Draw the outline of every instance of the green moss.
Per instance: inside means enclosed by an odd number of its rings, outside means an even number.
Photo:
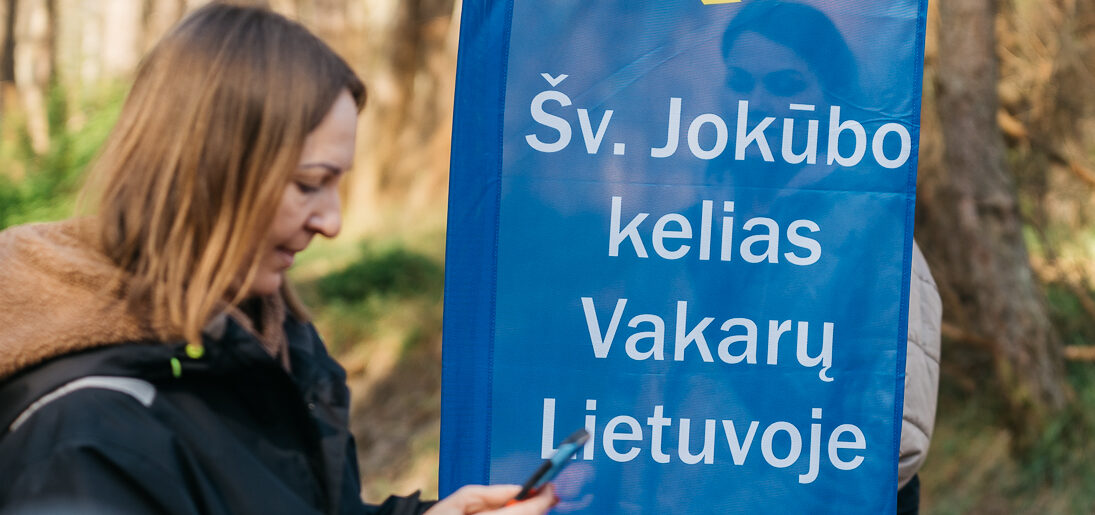
[[[444,277],[442,266],[430,257],[399,246],[377,247],[365,244],[359,260],[339,271],[321,278],[317,283],[318,293],[322,298],[352,302],[363,301],[375,296],[403,298],[424,295],[441,295]]]

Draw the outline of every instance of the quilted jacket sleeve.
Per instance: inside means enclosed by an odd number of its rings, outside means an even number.
[[[942,305],[936,285],[920,249],[914,243],[910,291],[909,314],[904,403],[898,471],[899,487],[904,486],[922,466],[930,445],[936,411],[941,343],[941,327]]]

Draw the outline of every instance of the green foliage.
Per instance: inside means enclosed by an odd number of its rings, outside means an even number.
[[[388,345],[398,349],[401,353],[439,339],[441,330],[443,267],[436,259],[392,242],[381,244],[363,242],[359,257],[346,267],[313,280],[299,283],[298,287],[305,302],[313,309],[316,324],[333,353],[348,352],[357,347],[368,349]]]
[[[398,246],[379,248],[364,244],[361,259],[346,268],[322,278],[318,283],[318,292],[322,298],[347,302],[365,301],[374,296],[389,297],[406,297],[424,294],[433,295],[440,295],[444,276],[441,265],[429,257]]]
[[[997,411],[1003,407],[993,401],[991,391],[961,392],[953,376],[941,376],[939,412],[932,444],[925,467],[920,472],[923,496],[922,513],[957,514],[1004,513],[1044,515],[1095,513],[1095,462],[1095,441],[1090,436],[1095,433],[1095,367],[1087,363],[1070,363],[1068,369],[1068,378],[1075,391],[1076,402],[1069,410],[1049,422],[1047,430],[1024,459],[1014,455],[1010,434],[998,422]]]
[[[1090,318],[1077,294],[1067,285],[1060,282],[1053,282],[1045,285],[1050,316],[1052,321],[1062,338],[1063,343],[1071,345],[1095,345],[1095,321]],[[1087,292],[1088,297],[1092,299],[1092,292]]]
[[[1076,391],[1076,399],[1065,412],[1050,422],[1048,429],[1037,444],[1023,470],[1024,484],[1041,485],[1055,492],[1068,493],[1072,513],[1095,513],[1095,492],[1091,487],[1095,482],[1095,464],[1090,461],[1095,455],[1095,441],[1091,437],[1095,432],[1095,371],[1089,363],[1071,363],[1068,368],[1069,381]]]
[[[1016,454],[1013,439],[1005,427],[1001,415],[1007,408],[998,394],[999,384],[982,376],[981,371],[992,369],[987,356],[957,342],[945,342],[935,432],[927,461],[920,474],[923,485],[922,513],[956,514],[1005,513],[1041,515],[1095,513],[1095,440],[1090,437],[1095,434],[1095,363],[1071,362],[1066,364],[1066,382],[1074,392],[1074,402],[1062,413],[1048,421],[1044,432],[1023,455]],[[1050,317],[1066,345],[1095,345],[1095,324],[1082,296],[1095,298],[1092,291],[1064,282],[1071,279],[1063,277],[1044,284]],[[1031,245],[1032,255],[1045,261],[1045,250],[1038,245]],[[1029,227],[1028,241],[1042,243]],[[1076,235],[1087,233],[1076,229]]]
[[[80,108],[84,122],[79,124],[69,123],[73,117],[65,90],[58,85],[50,89],[47,113],[50,127],[50,147],[45,153],[37,155],[32,148],[25,121],[15,113],[7,119],[10,125],[2,130],[6,141],[0,145],[0,228],[27,222],[61,219],[70,215],[75,204],[75,199],[87,167],[108,135],[119,114],[123,96],[121,91],[116,88],[109,89]],[[23,170],[23,177],[16,180],[8,170]]]
[[[4,175],[0,175],[0,229],[12,224],[7,221],[17,217],[22,211],[22,196],[17,184]]]

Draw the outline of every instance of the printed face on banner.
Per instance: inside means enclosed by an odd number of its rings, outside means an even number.
[[[918,1],[868,2],[678,2],[621,0],[590,3],[515,1],[513,6],[505,84],[489,445],[491,482],[521,482],[570,432],[585,426],[593,436],[575,462],[557,481],[563,500],[559,510],[592,513],[786,512],[876,513],[894,509],[908,280],[905,268],[911,243],[919,103]]]

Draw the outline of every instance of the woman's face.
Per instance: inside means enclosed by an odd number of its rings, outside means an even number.
[[[731,112],[736,112],[737,99],[749,99],[751,110],[755,109],[767,116],[778,116],[786,111],[790,103],[811,104],[817,105],[824,103],[824,95],[821,90],[819,81],[807,64],[794,50],[755,32],[748,31],[741,34],[729,49],[730,60],[728,64],[725,83],[734,108]]]
[[[341,226],[340,200],[337,186],[344,173],[352,167],[355,147],[355,137],[358,113],[354,100],[348,91],[343,90],[321,122],[305,139],[299,166],[283,193],[271,226],[262,245],[262,255],[257,273],[248,295],[271,295],[278,291],[284,279],[284,273],[293,264],[295,254],[305,249],[316,234],[332,238],[338,234]]]
[[[825,97],[818,79],[802,57],[793,49],[756,32],[747,31],[740,34],[728,49],[728,58],[722,99],[724,112],[737,116],[739,100],[749,101],[748,127],[756,127],[765,117],[775,117],[777,121],[770,123],[764,133],[774,152],[778,153],[783,129],[782,117],[816,119],[827,110]],[[746,157],[753,162],[759,162],[763,157],[758,145],[750,145],[746,150]],[[791,111],[790,104],[806,104],[815,106],[815,111],[806,113]],[[777,166],[798,169],[800,165],[785,165],[777,158]],[[734,152],[723,152],[722,167]],[[802,123],[798,123],[799,133],[803,134]],[[796,142],[797,148],[802,148],[803,142]]]

